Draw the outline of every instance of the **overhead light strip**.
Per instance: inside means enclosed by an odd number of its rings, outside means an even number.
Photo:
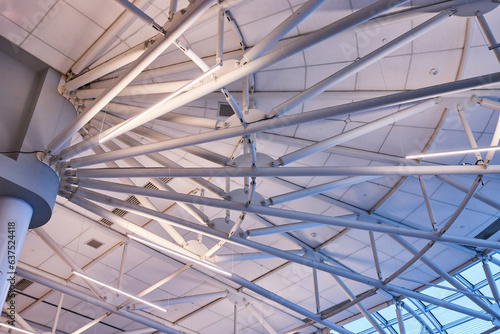
[[[127,233],[127,237],[141,243],[163,251],[191,262],[193,262],[215,272],[220,273],[227,276],[232,276],[232,273],[229,272],[210,264],[200,260],[185,255],[148,241],[139,238],[133,235]]]
[[[2,323],[0,323],[0,327],[4,327],[21,333],[33,334],[37,334],[36,333],[22,329],[9,325]]]
[[[500,150],[500,146],[490,146],[492,147],[475,148],[460,150],[443,152],[429,153],[405,156],[406,159],[419,159],[431,157],[447,156],[452,155],[464,154],[478,152],[483,152],[496,151]]]
[[[93,282],[97,284],[105,287],[119,293],[148,305],[164,312],[167,312],[167,310],[154,304],[144,300],[140,298],[113,287],[92,278],[84,274],[74,270],[72,270],[72,273],[85,279]]]
[[[99,144],[103,143],[109,139],[118,131],[124,126],[131,123],[137,123],[139,119],[140,119],[168,101],[184,92],[185,91],[193,87],[194,85],[212,74],[222,66],[220,64],[215,66],[203,74],[199,77],[193,80],[173,93],[168,96],[164,99],[158,103],[142,113],[128,120],[116,129],[107,135],[103,137],[99,140]]]

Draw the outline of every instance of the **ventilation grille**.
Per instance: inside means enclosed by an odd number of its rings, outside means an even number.
[[[86,242],[87,245],[95,249],[97,249],[103,245],[104,243],[101,242],[93,238]]]
[[[104,218],[103,218],[99,221],[102,223],[108,226],[112,226],[113,224],[114,223]]]
[[[122,209],[116,208],[112,210],[112,213],[120,217],[124,217],[128,212],[128,211]],[[135,205],[140,205],[140,201],[133,195],[124,201],[126,202]],[[111,226],[115,223],[105,218],[101,218],[100,222],[108,226]],[[154,189],[158,190],[159,188],[154,185],[153,183],[149,182],[143,187],[149,189]],[[173,178],[161,177],[160,180],[165,183],[168,183]]]
[[[235,113],[229,104],[221,103],[219,103],[218,110],[218,114],[219,116],[228,117],[233,115]]]
[[[125,202],[136,205],[139,205],[140,203],[140,202],[136,197],[132,195],[132,196],[129,197]],[[123,211],[126,213],[128,213],[128,211],[122,210]]]
[[[158,178],[163,182],[167,184],[167,183],[173,179],[174,178],[169,177],[171,178],[163,177]]]
[[[122,217],[127,213],[129,212],[127,211],[122,209],[116,208],[112,210],[112,213],[118,216]]]
[[[152,189],[157,190],[160,189],[153,184],[154,183],[149,182],[144,186],[144,188],[148,189]]]
[[[23,291],[33,283],[32,281],[22,278],[16,285],[16,290],[21,291]]]
[[[486,240],[490,238],[493,235],[500,230],[500,218],[499,218],[496,220],[486,228],[478,234],[474,238]]]

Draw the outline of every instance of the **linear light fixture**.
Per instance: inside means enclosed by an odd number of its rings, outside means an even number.
[[[157,249],[161,250],[191,262],[193,262],[213,271],[227,276],[231,276],[233,274],[220,268],[205,262],[182,254],[151,242],[138,238],[135,236],[127,233],[127,237],[134,240]]]
[[[72,270],[72,273],[85,279],[93,282],[97,284],[105,287],[128,297],[136,300],[139,301],[164,312],[167,312],[167,310],[154,304],[144,300],[140,298],[122,291],[99,281],[92,278],[84,274],[74,270]]]
[[[492,147],[475,148],[460,150],[443,152],[429,153],[405,156],[406,159],[418,159],[431,157],[444,156],[462,154],[478,152],[492,151],[496,151],[500,150],[500,146],[490,146]]]
[[[34,334],[36,333],[29,331],[22,329],[9,325],[2,323],[0,323],[0,327],[4,327],[21,333]]]
[[[140,119],[168,101],[194,86],[194,85],[212,74],[222,66],[220,64],[215,66],[203,74],[199,77],[191,81],[168,96],[164,99],[142,113],[130,119],[113,131],[99,140],[100,144],[106,141],[111,137],[124,126],[131,123],[136,123]]]

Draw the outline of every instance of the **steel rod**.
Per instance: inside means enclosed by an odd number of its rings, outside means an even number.
[[[36,230],[36,234],[44,241],[46,245],[50,247],[57,255],[61,260],[67,264],[69,268],[76,270],[80,272],[84,272],[82,268],[78,265],[74,259],[70,257],[54,239],[41,227]],[[97,297],[101,298],[101,292],[99,287],[92,282],[83,281],[89,288]]]
[[[418,101],[444,95],[495,84],[500,82],[500,72],[489,74],[409,91],[326,108],[300,114],[271,119],[265,121],[248,124],[247,128],[234,128],[222,129],[215,132],[209,132],[182,138],[174,139],[169,141],[145,145],[139,148],[127,149],[116,152],[110,152],[103,155],[72,159],[70,164],[82,166],[82,158],[86,165],[103,162],[99,160],[118,160],[125,157],[166,150],[240,136],[268,130],[300,124],[335,116],[364,112],[394,105]],[[92,138],[83,142],[67,148],[61,156],[64,159],[84,151],[99,143],[98,138]],[[214,87],[210,87],[213,83],[201,86],[170,100],[168,105],[171,107],[175,106],[175,101],[185,95],[190,94],[200,89],[208,89],[207,93],[202,93],[199,97],[213,91],[213,88],[224,87],[222,79],[234,72],[231,72],[217,79]],[[123,132],[130,130],[127,126],[123,126]],[[187,102],[181,102],[178,106],[183,106]],[[120,135],[121,130],[114,134]],[[133,128],[140,126],[134,124]],[[106,131],[114,130],[112,128]],[[227,80],[231,82],[235,80]]]
[[[128,245],[126,242],[123,246],[122,256],[120,266],[117,284],[116,288],[119,289],[120,289],[121,285],[121,282],[123,278],[125,263],[127,257]]]
[[[440,236],[434,232],[416,230],[395,226],[389,226],[380,224],[357,221],[335,217],[330,217],[321,215],[282,209],[265,207],[254,205],[245,205],[245,203],[240,203],[204,197],[202,198],[195,196],[130,186],[108,182],[82,179],[76,192],[88,198],[89,197],[103,201],[96,193],[82,188],[85,187],[116,192],[140,194],[148,196],[195,204],[201,204],[220,208],[286,218],[315,222],[328,225],[346,227],[356,229],[414,237],[444,242],[448,242],[495,249],[500,248],[500,242],[480,239],[445,235]],[[176,223],[175,217],[169,216],[168,220],[175,226],[182,228],[187,228],[193,224],[186,225],[185,220],[181,223]],[[153,215],[159,213],[146,208],[141,208],[136,206],[132,206],[128,209],[134,209],[152,213]],[[194,231],[203,227],[194,225]],[[220,239],[223,239],[223,232]]]
[[[94,102],[90,108],[73,121],[54,138],[48,145],[47,150],[53,153],[57,153],[63,144],[68,140],[84,125],[93,117],[124,88],[141,72],[160,55],[169,46],[183,33],[213,4],[214,0],[200,0],[189,5],[183,15],[174,17],[168,26],[169,34],[156,42],[145,52],[116,80],[114,84],[106,89]]]
[[[174,92],[185,85],[191,81],[186,80],[181,81],[176,81],[155,83],[151,84],[135,85],[127,86],[115,96],[137,96],[155,94],[159,94],[170,93]],[[77,91],[71,95],[79,99],[92,99],[96,98],[105,91],[105,88],[92,88],[88,89],[81,89]],[[108,105],[105,107],[101,110],[109,110],[113,108]],[[111,104],[116,106],[116,103]],[[143,108],[135,107],[139,109]]]
[[[221,65],[223,64],[223,60],[224,32],[224,28],[225,14],[223,9],[219,9],[217,21],[217,32],[216,53],[216,65]]]
[[[468,190],[465,186],[450,177],[449,177],[445,175],[437,175],[436,178],[457,189],[461,191],[466,193]],[[498,203],[487,197],[477,193],[474,193],[474,198],[498,210],[500,210],[500,203]]]
[[[203,294],[186,296],[175,298],[151,301],[151,303],[154,303],[155,305],[162,306],[177,305],[175,304],[190,303],[210,299],[216,299],[225,297],[228,295],[228,291],[221,291],[223,292],[207,293]],[[131,305],[128,309],[136,311],[137,310],[150,309],[152,306],[145,304],[141,303],[137,303]]]
[[[396,304],[396,308],[395,306],[396,312],[397,320],[400,334],[406,334],[405,326],[404,323],[401,310],[401,306],[399,302],[397,303]]]
[[[99,38],[78,60],[71,68],[71,73],[78,74],[82,71],[101,53],[111,46],[117,36],[120,36],[123,31],[130,26],[130,24],[137,18],[128,11],[124,11],[119,17]],[[143,9],[144,11],[153,2],[150,0],[136,0],[134,3],[135,6]]]
[[[381,118],[366,124],[324,140],[310,146],[305,147],[288,154],[282,156],[276,160],[276,163],[280,165],[286,165],[306,157],[313,154],[343,143],[349,140],[354,139],[390,124],[415,115],[429,109],[435,105],[436,101],[432,99],[424,101],[395,113]]]
[[[118,55],[103,63],[96,66],[67,82],[64,87],[66,91],[73,91],[116,70],[125,66],[135,61],[147,50],[154,40],[152,39],[140,44]]]
[[[360,302],[356,304],[355,305],[355,306],[372,326],[374,327],[379,334],[387,334],[378,322],[368,311]],[[347,297],[352,301],[357,298],[355,296],[347,286],[338,276],[334,275],[332,275],[332,276],[337,284]]]
[[[254,308],[252,304],[248,303],[247,302],[246,307],[250,312],[261,324],[267,331],[270,334],[278,334],[271,325],[268,321],[266,321],[264,317]]]
[[[277,106],[268,114],[268,118],[276,117],[280,117],[291,110],[309,100],[332,86],[357,73],[363,69],[376,62],[431,30],[443,22],[450,16],[450,12],[444,11],[412,29],[363,57],[359,59],[330,76],[317,83],[299,94]]]
[[[379,260],[374,234],[372,231],[369,231],[369,234],[372,251],[373,256],[376,270],[377,272],[377,276],[379,280],[382,280],[382,273]]]
[[[424,180],[423,178],[419,177],[419,181],[422,193],[426,206],[430,221],[432,229],[436,231],[437,229],[432,206],[427,191]]]
[[[429,166],[420,165],[418,166],[351,166],[313,167],[282,167],[278,168],[270,167],[227,167],[229,168],[208,167],[164,168],[148,167],[139,169],[133,168],[94,168],[69,170],[67,174],[75,176],[81,179],[91,178],[152,177],[173,177],[177,178],[184,177],[263,177],[290,177],[313,176],[373,176],[396,175],[402,176],[423,175],[479,175],[496,174],[500,173],[500,165],[478,166],[469,165]]]
[[[60,314],[64,298],[64,294],[62,293],[60,293],[59,301],[58,304],[54,320],[52,327],[51,334],[55,334],[55,332],[56,332]]]
[[[340,276],[365,284],[409,297],[417,298],[417,299],[475,317],[486,320],[490,320],[490,315],[451,303],[388,283],[384,285],[383,282],[343,269],[334,267],[308,258],[298,256],[290,252],[284,251],[245,239],[236,237],[230,238],[225,235],[212,229],[201,226],[195,226],[200,232],[217,238],[221,234],[220,239],[228,242],[237,244],[274,255],[283,259]],[[86,191],[82,191],[79,187],[78,191],[83,193],[88,197],[98,202],[104,202],[109,205],[125,208],[135,213],[146,213],[152,216],[165,217],[165,215],[157,212],[121,201],[108,196],[104,196],[97,193]],[[251,283],[245,280],[246,286],[235,274],[225,277],[246,287]],[[307,311],[308,315],[314,316],[313,320],[320,319],[319,316]],[[263,288],[252,287],[252,291],[256,291]],[[72,196],[71,201],[78,197]],[[291,310],[296,305],[292,303]],[[189,226],[189,221],[184,223]],[[307,313],[298,312],[304,315]],[[174,217],[173,219],[180,220]]]
[[[286,224],[270,227],[259,228],[247,230],[243,232],[243,236],[247,238],[260,236],[267,235],[276,234],[294,231],[311,228],[317,227],[323,225],[319,223],[309,222],[300,222],[298,223],[294,223]]]
[[[108,312],[96,318],[90,322],[72,332],[72,334],[79,334],[83,332],[97,324],[102,320],[108,316],[112,312]],[[126,1],[128,0],[124,0]]]
[[[278,41],[307,17],[322,4],[326,0],[308,0],[304,4],[278,25],[278,26],[244,54],[242,60],[244,62],[248,62],[256,59],[261,56]]]
[[[211,259],[214,263],[231,262],[235,261],[236,262],[252,260],[257,260],[264,259],[275,258],[275,256],[265,253],[259,252],[254,253],[233,254],[225,255],[214,255]],[[300,256],[304,255],[304,250],[297,250],[295,251],[289,251]]]
[[[476,18],[483,33],[487,40],[489,44],[489,46],[493,46],[497,45],[497,43],[496,39],[491,30],[486,20],[482,14],[478,12],[476,15]],[[496,57],[498,61],[499,63],[500,61],[500,49],[498,48],[497,48],[492,49],[492,50]]]
[[[490,146],[496,146],[499,144],[500,138],[500,115],[498,115],[497,125],[496,126]],[[488,165],[491,161],[495,152],[493,151],[488,151],[485,160],[485,164]]]
[[[135,321],[147,326],[169,334],[183,334],[183,333],[174,329],[136,314],[131,313],[121,309],[116,309],[116,307],[101,300],[70,288],[53,280],[39,276],[21,268],[17,268],[17,274],[27,279],[78,299],[117,314],[133,321]]]
[[[255,60],[239,66],[235,69],[217,79],[169,100],[167,104],[158,107],[147,115],[141,118],[140,122],[121,124],[119,129],[115,127],[109,130],[106,134],[114,133],[111,137],[119,135],[177,108],[225,86],[257,71],[273,64],[322,41],[339,33],[355,26],[404,3],[409,0],[379,0],[379,1],[355,12],[321,29],[306,35],[293,42],[286,45]],[[85,116],[81,116],[73,123],[65,131],[49,144],[48,150],[54,152],[56,147],[60,147],[79,128],[89,121],[101,108],[111,100],[103,96],[100,101],[87,110]],[[118,84],[128,77],[129,70],[120,76],[124,79],[118,79],[116,83],[107,89],[114,98],[113,87],[119,88]],[[147,51],[138,61],[144,58],[160,45],[168,44],[164,41],[160,41]],[[98,143],[86,142],[78,146],[87,148]],[[130,83],[132,79],[126,81],[125,85],[118,90]]]
[[[424,256],[423,255],[420,259],[424,264],[439,275],[458,290],[463,290],[468,291],[466,287],[465,287],[445,271]],[[500,317],[500,313],[488,305],[479,298],[472,296],[469,294],[463,294],[465,296],[490,315],[498,318]],[[417,250],[407,242],[399,236],[390,236],[395,240],[412,254],[417,254]]]
[[[478,146],[471,129],[469,124],[465,116],[463,111],[459,109],[457,111],[463,126],[465,132],[469,141],[471,148],[478,148]],[[474,152],[475,158],[476,156],[476,161],[483,161],[482,157],[480,152]]]
[[[489,286],[496,303],[498,304],[500,299],[500,293],[494,277],[493,275],[490,267],[488,261],[483,260],[482,264],[483,270],[487,279],[488,283]]]
[[[134,15],[147,24],[152,26],[155,29],[164,35],[165,35],[165,31],[164,31],[162,26],[156,22],[155,22],[153,18],[152,18],[143,11],[127,0],[114,0],[117,2]]]
[[[275,205],[318,194],[329,191],[369,181],[376,178],[372,176],[356,176],[330,182],[314,186],[280,195],[274,196],[269,198],[265,201],[265,205]]]
[[[320,314],[321,310],[320,301],[318,280],[317,271],[314,267],[312,270],[313,274],[313,278],[314,292],[316,307],[316,313],[319,314]]]

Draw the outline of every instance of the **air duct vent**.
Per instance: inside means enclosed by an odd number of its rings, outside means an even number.
[[[103,245],[103,243],[93,238],[86,242],[87,245],[95,249],[97,249]]]
[[[475,238],[480,239],[487,240],[497,232],[500,230],[500,218],[498,218],[491,224],[478,234],[475,237]]]
[[[16,285],[16,290],[21,291],[23,291],[30,286],[33,282],[27,279],[22,278]]]
[[[114,223],[104,218],[103,218],[99,221],[102,223],[108,226],[112,226],[113,224]]]
[[[144,188],[148,189],[152,189],[157,190],[160,189],[153,184],[154,183],[149,182],[144,186]]]
[[[140,203],[140,201],[134,196],[130,196],[125,202],[135,205],[139,205]],[[126,213],[128,212],[124,210],[121,211],[124,211]]]
[[[233,115],[235,113],[229,104],[221,103],[219,103],[218,110],[218,115],[224,117],[228,117]]]
[[[120,217],[122,217],[129,212],[127,211],[122,209],[116,208],[112,210],[112,213]]]
[[[174,178],[163,177],[158,178],[163,182],[167,184],[167,183],[173,179]]]

